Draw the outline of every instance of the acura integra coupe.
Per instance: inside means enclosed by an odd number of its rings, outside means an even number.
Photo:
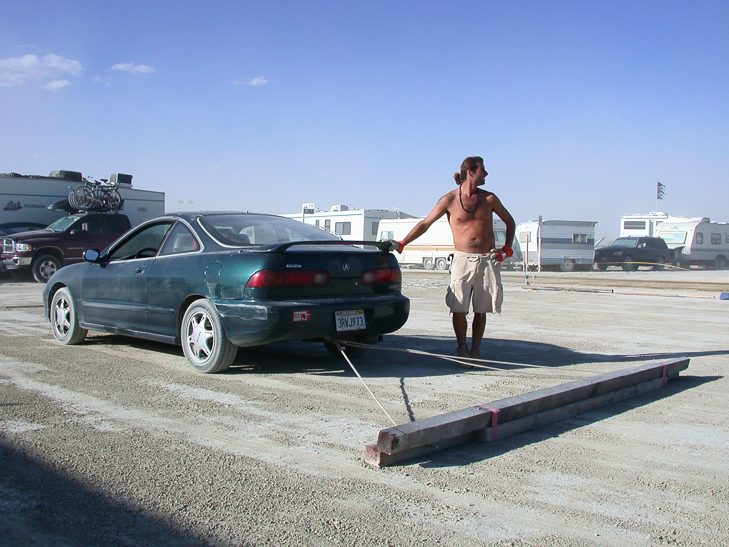
[[[273,215],[224,212],[203,213],[183,212],[153,218],[126,233],[102,252],[91,248],[84,253],[85,262],[61,268],[48,281],[43,293],[45,316],[50,321],[55,338],[63,344],[80,344],[90,329],[180,345],[189,364],[198,372],[213,373],[228,369],[236,357],[238,347],[255,346],[279,341],[306,340],[323,342],[332,353],[338,352],[338,341],[353,341],[370,344],[403,326],[409,315],[409,300],[401,294],[401,270],[387,243],[346,242],[316,227]],[[347,346],[348,355],[363,351],[363,347]]]

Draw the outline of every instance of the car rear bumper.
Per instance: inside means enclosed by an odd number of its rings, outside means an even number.
[[[242,347],[266,344],[279,341],[316,339],[320,338],[349,339],[396,331],[404,325],[409,315],[409,299],[399,294],[356,298],[306,299],[294,302],[286,301],[232,302],[228,300],[212,300],[220,314],[228,339],[234,344]],[[348,331],[338,331],[335,322],[335,311],[363,310],[366,325],[363,329]]]

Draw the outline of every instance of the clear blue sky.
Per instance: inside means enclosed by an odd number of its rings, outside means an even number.
[[[133,174],[135,187],[166,192],[167,208],[232,209],[278,213],[299,212],[302,202],[314,202],[323,209],[338,203],[427,214],[440,196],[453,188],[452,174],[467,155],[483,155],[488,173],[486,188],[495,192],[519,222],[538,218],[598,221],[597,236],[617,237],[621,214],[656,210],[729,222],[729,1],[381,1],[215,1],[0,1],[0,171],[43,175],[64,168],[102,179],[114,172]],[[665,184],[665,200],[656,202],[656,182]]]

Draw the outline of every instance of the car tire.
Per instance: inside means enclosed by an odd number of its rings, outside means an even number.
[[[568,259],[563,261],[560,265],[560,270],[563,272],[570,272],[574,271],[575,267],[575,263],[574,260]]]
[[[423,258],[423,265],[424,269],[429,270],[433,270],[434,268],[434,261],[432,257],[425,257],[427,258]]]
[[[184,314],[181,326],[180,336],[183,352],[188,362],[193,369],[202,373],[217,373],[227,370],[233,362],[236,356],[238,348],[227,339],[220,316],[212,303],[206,299],[199,299],[191,304]]]
[[[438,270],[442,271],[447,270],[448,266],[448,262],[447,262],[446,258],[441,257],[436,259],[435,264],[435,269]]]
[[[655,271],[659,271],[664,269],[666,260],[663,256],[658,256],[655,263],[651,268]]]
[[[40,283],[46,283],[55,272],[62,267],[61,261],[56,257],[52,255],[42,255],[33,260],[31,267],[32,275],[35,280]]]
[[[609,265],[601,263],[597,263],[596,262],[595,267],[598,271],[606,271]]]
[[[368,352],[370,348],[363,347],[359,347],[344,345],[344,350],[346,355],[351,359],[355,359],[359,358],[363,356]],[[333,357],[343,358],[342,354],[336,344],[328,340],[324,340],[324,344],[326,348]]]
[[[81,343],[85,338],[87,334],[87,329],[81,328],[79,325],[76,307],[69,290],[65,287],[60,289],[53,295],[50,307],[50,320],[53,334],[57,341],[65,345],[73,345]]]
[[[634,262],[633,257],[629,256],[627,256],[624,260],[621,266],[624,271],[629,272],[633,271],[636,269],[636,265]]]

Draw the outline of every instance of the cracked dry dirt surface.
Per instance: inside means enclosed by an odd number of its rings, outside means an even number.
[[[527,288],[523,272],[506,273],[504,313],[489,318],[482,354],[485,358],[525,365],[511,370],[463,370],[451,361],[394,350],[416,349],[436,354],[453,354],[455,347],[443,298],[448,275],[406,269],[403,292],[411,298],[412,314],[406,326],[354,363],[366,382],[398,424],[618,369],[683,356],[690,357],[690,367],[664,389],[494,443],[464,445],[379,470],[364,463],[364,449],[390,423],[344,361],[332,358],[320,343],[291,343],[240,351],[233,370],[221,375],[199,375],[187,366],[179,348],[98,333],[77,347],[56,344],[42,315],[41,286],[0,277],[0,545],[76,546],[107,545],[188,546],[428,546],[729,545],[729,387],[726,377],[729,355],[729,303],[718,296],[729,289],[729,274],[720,271],[608,272],[543,273],[531,278]]]

